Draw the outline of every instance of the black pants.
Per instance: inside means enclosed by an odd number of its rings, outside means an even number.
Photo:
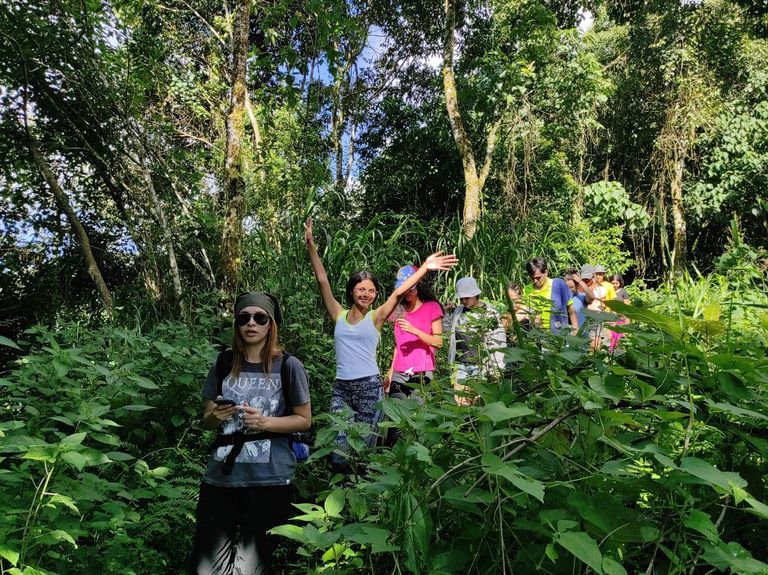
[[[291,514],[291,503],[293,499],[293,485],[224,488],[202,483],[197,509],[196,529],[189,572],[193,575],[258,575],[274,573],[271,569],[272,556],[276,545],[277,537],[265,533],[271,528],[286,523]]]

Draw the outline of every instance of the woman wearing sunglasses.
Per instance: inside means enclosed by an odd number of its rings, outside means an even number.
[[[311,409],[307,375],[302,364],[296,357],[284,355],[278,344],[278,327],[282,320],[280,305],[276,297],[262,292],[250,292],[239,295],[234,306],[234,329],[232,350],[221,353],[210,370],[202,390],[206,403],[203,416],[204,427],[219,430],[201,485],[190,572],[196,575],[248,573],[269,573],[276,538],[266,532],[278,525],[286,523],[290,515],[293,488],[292,484],[296,460],[289,443],[290,433],[310,429]]]
[[[339,412],[348,405],[354,415],[354,421],[368,424],[372,428],[367,440],[370,446],[375,441],[380,413],[376,406],[383,398],[383,384],[376,357],[381,327],[394,310],[402,296],[418,283],[428,271],[449,269],[458,263],[454,255],[444,255],[440,252],[430,255],[421,266],[396,289],[383,304],[371,310],[378,294],[378,283],[368,271],[358,271],[351,275],[346,286],[346,310],[334,297],[329,280],[314,242],[311,217],[305,222],[305,238],[312,266],[326,311],[335,323],[334,336],[336,356],[336,378],[332,389],[331,412]],[[331,458],[335,468],[342,471],[349,471],[346,459],[335,452]],[[336,437],[340,451],[346,451],[347,441],[343,432]]]

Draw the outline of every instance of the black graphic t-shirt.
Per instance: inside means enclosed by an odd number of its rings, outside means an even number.
[[[295,459],[287,437],[268,439],[246,442],[236,460],[231,475],[223,474],[223,462],[232,449],[232,445],[217,447],[209,460],[207,469],[203,477],[205,483],[225,487],[241,487],[257,485],[281,485],[291,483],[294,473]],[[261,363],[244,362],[238,377],[227,376],[222,383],[222,394],[224,398],[233,400],[238,405],[246,405],[259,409],[266,416],[283,416],[285,412],[284,395],[282,391],[281,373],[282,357],[275,360],[268,375],[263,372]],[[306,404],[310,401],[307,377],[301,361],[292,356],[288,361],[288,370],[291,387],[289,395],[294,406]],[[217,394],[217,380],[214,365],[209,372],[202,390],[202,397],[213,400]],[[222,424],[221,433],[226,435],[239,431],[245,431],[244,422],[237,413],[232,419]]]

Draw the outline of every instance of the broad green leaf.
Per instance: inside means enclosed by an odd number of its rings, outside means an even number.
[[[285,524],[272,528],[269,533],[297,541],[301,543],[305,543],[304,531],[302,527],[290,524]]]
[[[752,398],[752,394],[740,378],[733,374],[727,371],[721,371],[716,375],[722,390],[733,400],[748,400]]]
[[[68,463],[75,467],[78,471],[82,471],[88,462],[87,458],[79,452],[75,451],[68,451],[61,454],[61,458]]]
[[[139,412],[154,409],[154,407],[146,405],[132,404],[130,405],[123,406],[123,408],[130,411],[134,411]]]
[[[749,496],[744,499],[751,507],[753,512],[761,516],[766,519],[768,519],[768,505],[761,502],[750,496]]]
[[[510,406],[505,405],[504,403],[499,401],[484,406],[480,411],[480,415],[488,418],[495,422],[498,422],[534,414],[534,411],[524,404],[520,403],[516,403]]]
[[[545,487],[543,483],[535,479],[524,476],[517,467],[512,464],[506,463],[497,456],[492,454],[484,454],[481,459],[481,463],[485,472],[503,477],[512,483],[515,487],[543,502]]]
[[[153,390],[160,389],[155,383],[148,379],[144,377],[137,375],[130,375],[129,379],[137,383],[138,386],[145,389]]]
[[[46,535],[54,541],[65,541],[69,543],[74,547],[77,548],[77,545],[74,539],[70,534],[63,530],[54,530]]]
[[[387,529],[370,524],[362,523],[354,523],[345,525],[338,530],[346,540],[363,545],[370,545],[372,553],[392,552],[397,551],[399,548],[388,541],[392,535]]]
[[[13,348],[19,350],[21,349],[14,341],[4,336],[0,336],[0,345]]]
[[[680,337],[683,333],[683,329],[678,320],[663,315],[644,308],[639,308],[629,305],[617,300],[605,301],[607,307],[637,323],[645,324],[658,329],[675,336]]]
[[[324,503],[324,510],[328,516],[339,518],[341,517],[341,511],[344,509],[345,497],[344,491],[340,489],[336,489],[329,494]]]
[[[155,478],[160,479],[167,477],[171,473],[171,469],[167,467],[159,466],[148,471],[149,475]]]
[[[704,481],[709,484],[718,486],[730,492],[733,486],[742,487],[746,487],[747,483],[738,473],[732,472],[724,472],[719,470],[715,467],[700,459],[692,457],[687,457],[682,459],[679,468],[680,469]]]
[[[128,461],[134,459],[134,456],[126,453],[113,451],[114,452],[107,452],[106,455],[110,460],[115,461]]]
[[[24,459],[37,460],[35,461],[53,462],[56,458],[56,450],[55,446],[49,445],[34,445],[30,447],[22,457]]]
[[[65,449],[69,449],[81,445],[86,436],[86,432],[81,432],[74,434],[70,435],[61,440],[60,444],[60,448]]]
[[[604,557],[602,564],[603,572],[607,575],[627,575],[627,571],[622,565],[622,564],[610,557]]]
[[[60,503],[70,509],[77,514],[80,514],[80,512],[76,505],[74,500],[70,497],[60,494],[53,494],[47,503],[55,505]]]
[[[556,535],[555,541],[581,561],[590,567],[599,574],[603,575],[603,557],[597,544],[586,532],[567,532]]]
[[[719,402],[713,402],[709,399],[707,403],[713,411],[718,411],[725,412],[744,417],[763,420],[768,419],[768,416],[761,413],[735,406],[727,403]]]
[[[692,510],[688,517],[684,519],[683,524],[690,529],[696,531],[705,536],[706,539],[712,542],[719,540],[719,534],[716,527],[707,514],[697,510]]]
[[[0,544],[0,556],[8,561],[12,566],[16,566],[19,558],[20,553],[14,549],[6,546],[6,544]]]

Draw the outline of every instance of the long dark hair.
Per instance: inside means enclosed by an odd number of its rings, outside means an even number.
[[[422,279],[418,282],[416,286],[418,299],[423,303],[433,301],[440,305],[441,310],[445,311],[442,304],[435,295],[431,285],[427,281]],[[404,306],[404,294],[399,301],[399,306]]]
[[[372,281],[377,291],[376,298],[381,290],[380,282],[369,271],[363,270],[355,272],[350,276],[346,285],[346,297],[347,305],[350,306],[354,305],[353,292],[356,286],[363,281],[368,280]]]
[[[266,341],[261,354],[262,371],[266,374],[270,374],[273,360],[282,355],[282,348],[278,343],[278,326],[274,319],[269,317],[269,329]],[[232,343],[233,357],[233,361],[231,374],[235,377],[239,375],[246,357],[246,346],[236,322],[235,318]]]
[[[618,274],[612,274],[610,277],[609,281],[612,282],[615,280],[619,282],[620,286],[620,288],[623,288],[625,284],[624,280],[622,275],[617,273]]]

